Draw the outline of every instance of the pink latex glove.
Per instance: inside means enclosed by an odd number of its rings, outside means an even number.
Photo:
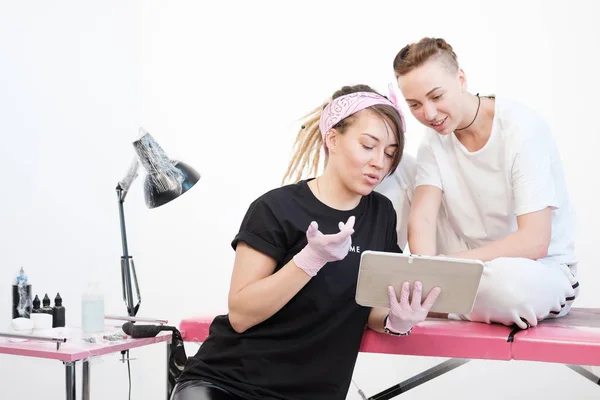
[[[354,227],[355,217],[351,216],[346,223],[340,222],[338,226],[340,230],[338,233],[325,235],[318,230],[318,224],[314,221],[310,224],[306,234],[308,241],[307,245],[297,254],[293,258],[296,265],[303,270],[310,276],[315,276],[318,272],[326,263],[341,260],[347,255],[351,245],[351,236],[354,232],[353,225]]]
[[[410,286],[409,282],[404,282],[402,286],[399,302],[397,298],[393,287],[389,285],[388,291],[390,302],[390,312],[385,326],[392,331],[398,333],[406,333],[415,325],[425,320],[430,310],[439,296],[441,289],[436,287],[431,290],[426,299],[422,303],[422,286],[421,282],[417,281],[414,286],[412,301],[409,302]]]

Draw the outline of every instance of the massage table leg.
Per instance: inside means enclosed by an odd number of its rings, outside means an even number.
[[[599,385],[600,385],[600,377],[592,372],[590,368],[587,368],[583,366],[575,365],[571,365],[565,364],[567,367],[581,375],[586,378],[594,382]]]
[[[471,361],[470,359],[453,358],[443,362],[408,379],[368,398],[370,400],[387,400],[395,397],[439,376]]]
[[[398,384],[391,387],[364,400],[386,400],[391,399],[441,375],[469,362],[471,359],[450,359],[435,366]],[[587,368],[583,366],[565,364],[565,366],[586,378],[599,385],[600,385],[600,377],[593,373],[590,368]]]

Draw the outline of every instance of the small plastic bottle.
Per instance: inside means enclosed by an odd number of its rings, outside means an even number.
[[[52,323],[53,328],[58,327],[65,327],[66,321],[65,308],[62,304],[62,298],[58,292],[54,300],[53,315],[53,325]]]
[[[84,333],[90,334],[103,332],[105,327],[104,304],[104,296],[102,291],[98,282],[90,282],[87,286],[82,296],[82,304],[81,308],[82,314],[82,329]]]
[[[33,307],[32,312],[30,318],[32,320],[34,329],[37,330],[42,330],[51,328],[52,324],[52,315],[46,312],[45,312],[44,308],[40,307],[40,300],[37,294],[33,301]]]
[[[43,313],[52,315],[53,313],[53,311],[51,305],[51,301],[47,293],[46,293],[42,301],[42,305],[41,312]]]
[[[40,299],[39,299],[38,295],[36,295],[32,303],[33,305],[32,314],[42,313],[40,312],[42,312],[40,307],[41,303]]]

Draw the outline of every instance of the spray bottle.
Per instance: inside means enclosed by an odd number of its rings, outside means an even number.
[[[30,318],[32,307],[32,285],[28,282],[28,278],[24,271],[23,267],[22,267],[12,286],[12,318]]]

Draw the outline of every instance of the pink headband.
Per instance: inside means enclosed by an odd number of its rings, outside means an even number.
[[[333,100],[326,106],[321,115],[320,119],[319,126],[323,139],[324,146],[326,147],[325,140],[326,133],[336,124],[345,118],[373,105],[381,104],[395,107],[399,113],[402,125],[402,131],[406,131],[404,115],[397,105],[397,99],[390,86],[390,96],[392,101],[388,100],[384,97],[376,93],[368,92],[359,92],[353,93],[339,97]]]

